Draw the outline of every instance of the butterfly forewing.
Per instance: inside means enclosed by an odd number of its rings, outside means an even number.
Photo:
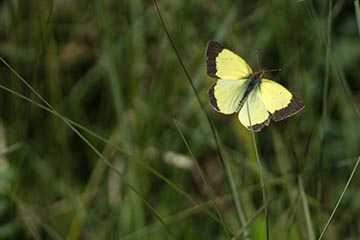
[[[233,80],[245,78],[253,72],[250,67],[245,61],[245,60],[240,57],[236,54],[229,50],[224,48],[222,45],[215,41],[209,41],[207,46],[206,55],[206,61],[207,71],[208,75],[215,78],[224,79],[233,79]]]

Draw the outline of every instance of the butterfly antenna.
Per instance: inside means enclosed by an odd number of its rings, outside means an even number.
[[[260,51],[256,50],[256,55],[257,63],[259,71],[262,71],[263,73],[270,72],[279,72],[283,70],[281,68],[271,69],[267,69],[265,70],[261,67],[259,57],[259,52]]]
[[[262,70],[259,59],[259,52],[260,51],[256,50],[256,56],[258,68],[259,71]]]
[[[281,68],[277,68],[275,69],[269,69],[263,71],[265,72],[279,72],[283,70]]]

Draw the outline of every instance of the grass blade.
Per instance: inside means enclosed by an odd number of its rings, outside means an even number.
[[[91,150],[111,168],[115,171],[122,180],[141,200],[144,204],[164,226],[166,230],[172,238],[176,239],[175,235],[171,231],[161,217],[157,214],[155,210],[151,205],[137,189],[129,182],[121,172],[116,169],[110,161],[100,153],[94,145],[90,143],[90,141],[82,134],[63,116],[52,107],[52,105],[47,102],[32,86],[13,69],[1,56],[0,59],[4,64],[24,85],[30,89],[32,93],[36,95],[48,108],[52,110],[54,115],[58,117],[86,144],[88,145]],[[69,239],[74,239],[70,237]]]
[[[225,170],[227,174],[233,197],[235,205],[237,211],[237,215],[241,224],[245,239],[250,239],[250,236],[247,228],[249,223],[247,223],[243,210],[242,204],[241,204],[239,195],[237,189],[236,184],[232,175],[232,174],[229,163],[226,161],[224,162],[225,168]]]
[[[266,239],[268,240],[270,239],[269,230],[269,220],[268,207],[268,203],[266,195],[266,191],[265,186],[263,173],[258,151],[257,149],[257,145],[254,132],[252,131],[251,130],[252,139],[255,153],[258,170],[261,186],[262,193],[264,206],[266,227]],[[246,101],[247,110],[250,126],[252,126],[250,115],[250,111],[248,101]]]
[[[324,228],[318,239],[319,240],[321,240],[329,226],[340,204],[344,196],[346,191],[348,188],[355,173],[360,162],[360,156],[359,156],[352,171],[346,184],[335,206]]]
[[[360,38],[360,5],[358,0],[355,0],[354,3],[355,7],[356,21],[358,29],[359,36]]]
[[[168,31],[164,21],[161,14],[159,7],[157,3],[157,0],[154,0],[155,6],[161,23],[168,39],[170,43],[183,70],[187,78],[193,92],[194,92],[196,99],[205,115],[209,124],[210,128],[216,144],[219,159],[220,159],[222,165],[225,166],[225,162],[222,154],[220,144],[215,127],[209,115],[206,110],[203,102],[202,102],[193,82],[186,68],[174,43]],[[228,238],[230,237],[228,232],[227,231],[225,227],[224,229],[226,234]],[[227,176],[228,178],[229,180],[229,176]]]
[[[308,232],[308,239],[311,240],[316,240],[315,235],[311,218],[311,213],[310,215],[309,207],[306,195],[304,189],[303,185],[302,178],[301,176],[298,176],[298,183],[299,187],[304,210],[305,214],[305,218]]]
[[[135,162],[143,167],[157,177],[163,181],[177,192],[182,195],[193,204],[199,206],[203,205],[192,198],[192,197],[173,183],[167,178],[148,165],[144,164],[142,161],[138,161],[130,154],[112,142],[94,132],[86,128],[80,124],[68,118],[64,117],[66,120],[74,126],[80,129],[86,133],[109,145],[110,146],[115,149],[126,157],[130,159],[135,161]],[[55,111],[41,104],[36,102],[33,100],[14,91],[0,84],[0,88],[38,107],[52,114],[55,114]],[[218,218],[205,208],[201,209],[208,214],[211,218],[218,222],[221,222]]]
[[[214,191],[207,180],[196,159],[187,141],[175,119],[173,119],[173,121],[181,137],[187,148],[200,175],[202,180],[205,185],[206,190],[210,193],[211,199],[212,202],[215,208],[220,219],[220,221],[222,225],[225,230],[228,228],[223,217],[219,208],[215,200],[215,195]]]

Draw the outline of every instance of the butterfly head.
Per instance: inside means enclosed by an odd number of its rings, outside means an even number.
[[[264,74],[270,72],[276,72],[281,71],[281,68],[277,68],[279,69],[263,69],[259,71],[253,73],[253,74],[251,75],[259,80],[261,80]]]

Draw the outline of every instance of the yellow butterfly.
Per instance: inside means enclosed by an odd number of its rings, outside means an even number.
[[[272,70],[261,70],[254,73],[249,65],[242,58],[231,51],[225,48],[219,43],[215,41],[209,41],[207,45],[206,54],[207,75],[218,79],[210,88],[208,91],[211,106],[217,111],[224,114],[238,113],[239,121],[250,130],[257,132],[270,123],[270,119],[277,121],[290,117],[300,111],[304,108],[304,102],[281,85],[271,80],[263,78],[263,74]]]

